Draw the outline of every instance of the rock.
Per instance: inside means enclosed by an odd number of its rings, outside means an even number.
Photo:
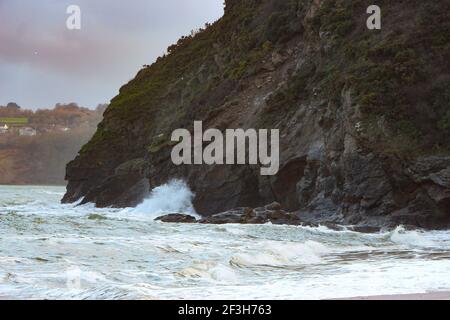
[[[250,208],[237,208],[228,211],[212,215],[208,217],[201,219],[199,223],[208,224],[241,224],[245,223],[256,217],[254,210]]]
[[[268,211],[267,213],[267,217],[268,221],[274,224],[293,225],[300,225],[301,221],[295,213],[290,213],[280,210],[277,210],[273,211]]]
[[[281,210],[281,205],[276,202],[266,206],[254,209],[250,208],[238,208],[210,216],[200,220],[200,223],[209,224],[263,224],[267,223],[293,225],[300,225],[301,221],[295,213],[291,213]]]
[[[281,204],[277,202],[274,202],[270,204],[265,206],[264,208],[267,210],[281,210]]]
[[[404,28],[392,35],[387,27],[378,33],[365,34],[364,28],[355,28],[341,35],[342,29],[318,30],[311,22],[320,12],[321,0],[298,2],[298,10],[278,5],[276,0],[246,1],[226,0],[225,18],[200,37],[189,38],[190,46],[179,45],[175,54],[169,54],[150,67],[140,71],[136,78],[121,88],[119,96],[112,101],[95,136],[67,168],[68,187],[64,202],[73,202],[83,198],[100,206],[131,206],[138,202],[148,191],[173,179],[184,179],[195,195],[193,204],[197,212],[204,217],[201,223],[300,223],[356,225],[366,229],[404,224],[427,228],[443,228],[450,225],[450,157],[437,155],[434,146],[450,151],[449,129],[437,127],[438,120],[447,104],[440,97],[446,97],[448,75],[441,62],[450,60],[429,58],[443,53],[422,45],[433,41],[435,34],[426,29],[421,37],[424,41],[414,42],[414,60],[424,61],[415,69],[421,76],[414,80],[414,91],[400,81],[395,85],[378,88],[378,69],[373,69],[373,55],[366,45],[392,36],[391,43],[415,38],[414,28]],[[205,128],[216,128],[222,131],[233,128],[278,128],[280,132],[280,170],[276,176],[268,177],[259,175],[259,165],[175,165],[171,160],[171,150],[168,138],[175,129],[184,128],[191,130],[193,121],[202,121]],[[407,8],[399,12],[394,4],[384,5],[386,24],[420,20],[425,8],[421,1],[421,10]],[[404,128],[428,137],[428,142],[418,137],[417,148],[424,154],[435,155],[416,159],[405,137],[396,135]],[[397,46],[386,56],[379,55],[380,63],[389,62],[390,57],[400,57],[399,68],[407,68],[410,62],[402,47]],[[239,45],[238,38],[254,44],[281,31],[282,37],[259,49]],[[437,31],[445,13],[446,0],[437,0],[429,4],[441,17],[430,22]],[[259,25],[252,33],[242,33],[234,27],[243,23],[239,12],[249,12],[245,19],[249,26]],[[350,41],[361,55],[361,59],[350,58],[347,45]],[[178,56],[189,61],[180,80]],[[399,95],[409,108],[402,108],[393,103]],[[224,30],[234,36],[219,38],[215,37]],[[359,23],[355,11],[349,10],[355,23]],[[335,18],[331,10],[325,14],[327,19]],[[436,104],[429,100],[430,95],[437,98]],[[275,201],[282,205],[263,206]],[[271,19],[275,11],[281,19]],[[299,23],[303,25],[301,30],[294,26]],[[202,48],[209,43],[212,48]],[[390,79],[380,79],[388,84]],[[408,119],[400,124],[399,119]]]
[[[271,60],[271,62],[275,67],[285,62],[287,58],[278,52],[274,52],[272,55]]]
[[[167,223],[193,223],[197,222],[197,219],[194,217],[189,215],[181,214],[170,214],[166,215],[156,218],[155,221],[159,221]]]
[[[115,175],[125,175],[132,174],[136,172],[138,172],[142,175],[146,164],[145,159],[141,158],[137,159],[134,159],[121,164],[116,168],[115,169]]]
[[[81,204],[92,203],[96,203],[98,207],[108,207],[112,205],[114,207],[133,207],[139,204],[150,191],[150,186],[148,180],[143,178],[140,174],[134,174],[122,175],[114,175],[109,177],[97,186],[92,188],[86,195],[81,203]]]

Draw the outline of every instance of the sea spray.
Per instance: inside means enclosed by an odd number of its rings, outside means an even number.
[[[171,213],[183,213],[192,215],[198,217],[192,204],[195,195],[192,192],[184,181],[178,180],[171,180],[170,182],[161,186],[154,188],[146,199],[132,211],[134,213],[147,215],[156,218],[164,214]]]

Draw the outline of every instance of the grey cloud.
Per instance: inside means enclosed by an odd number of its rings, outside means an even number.
[[[132,78],[141,65],[150,63],[183,34],[188,34],[190,30],[219,18],[223,12],[223,0],[132,0],[128,1],[118,0],[0,0],[0,105],[12,100],[21,103],[27,107],[50,106],[65,99],[71,99],[90,106],[107,101],[115,95],[120,85]],[[78,4],[82,11],[82,29],[78,31],[70,31],[65,28],[66,9],[69,4]]]

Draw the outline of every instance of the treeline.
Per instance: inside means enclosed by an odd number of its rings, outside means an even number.
[[[28,118],[29,124],[34,126],[45,125],[57,125],[71,127],[75,127],[79,126],[83,123],[88,122],[89,124],[96,125],[101,120],[103,112],[104,112],[108,105],[106,104],[99,104],[95,110],[93,110],[83,107],[78,106],[76,103],[64,104],[58,104],[52,109],[40,109],[35,111],[31,110],[23,109],[15,103],[10,103],[6,106],[0,106],[0,118]]]

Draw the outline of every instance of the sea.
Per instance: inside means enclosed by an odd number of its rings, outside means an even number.
[[[348,297],[450,291],[450,231],[407,230],[401,226],[395,229],[368,234],[345,229],[337,231],[323,227],[311,227],[272,225],[233,225],[167,224],[153,220],[164,213],[181,212],[196,215],[192,205],[193,194],[182,181],[173,181],[168,184],[154,189],[140,206],[125,209],[97,208],[92,204],[60,204],[65,191],[65,187],[29,186],[0,186],[0,299],[84,299],[93,300],[116,299],[160,300],[171,299],[273,299],[277,300],[346,298]]]

